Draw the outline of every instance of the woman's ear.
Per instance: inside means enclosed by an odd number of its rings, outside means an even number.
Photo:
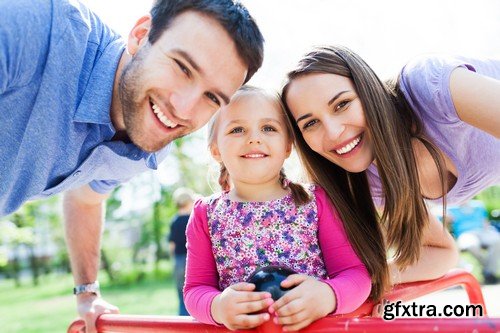
[[[135,55],[145,42],[149,41],[148,40],[149,33],[151,29],[152,18],[150,14],[142,16],[136,23],[130,32],[127,43],[127,51],[131,56]]]

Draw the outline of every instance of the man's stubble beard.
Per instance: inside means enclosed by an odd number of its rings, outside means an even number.
[[[141,75],[144,71],[143,67],[146,50],[150,47],[146,47],[140,50],[124,68],[119,82],[118,91],[126,132],[131,141],[139,148],[147,152],[155,152],[161,149],[174,140],[189,134],[187,133],[180,133],[174,137],[169,137],[164,139],[160,142],[153,142],[147,139],[147,135],[144,128],[140,128],[143,123],[143,118],[146,115],[140,114],[141,106],[136,100],[140,93],[139,89],[143,85],[141,81]]]

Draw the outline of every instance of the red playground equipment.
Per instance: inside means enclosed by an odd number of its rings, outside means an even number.
[[[299,332],[308,333],[355,332],[494,332],[500,332],[500,318],[493,318],[487,317],[485,304],[479,283],[471,274],[461,270],[453,270],[441,278],[434,280],[401,284],[394,287],[392,291],[383,297],[390,302],[406,302],[425,295],[459,285],[463,286],[468,296],[470,304],[481,305],[483,310],[483,317],[453,318],[399,318],[389,321],[376,317],[372,317],[372,312],[375,304],[367,302],[355,311],[349,314],[329,316],[313,323]],[[96,325],[99,332],[147,333],[165,333],[198,332],[211,333],[234,332],[225,328],[200,323],[191,317],[169,316],[120,315],[103,315],[98,318]],[[275,333],[282,332],[281,327],[269,322],[251,331],[266,333]],[[76,333],[83,332],[84,324],[83,320],[75,320],[68,328],[68,333]]]

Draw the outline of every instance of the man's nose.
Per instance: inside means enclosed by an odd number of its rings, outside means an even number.
[[[174,108],[174,112],[175,116],[184,119],[192,119],[195,115],[195,108],[200,98],[200,93],[194,89],[186,90],[178,92],[174,92],[171,96],[170,102]]]

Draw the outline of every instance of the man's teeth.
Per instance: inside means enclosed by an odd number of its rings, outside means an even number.
[[[244,157],[249,158],[261,158],[266,156],[263,154],[246,154],[248,155],[244,155]]]
[[[350,143],[343,147],[343,148],[336,150],[335,151],[336,153],[341,155],[349,152],[356,147],[359,143],[361,139],[361,137],[358,137]]]
[[[175,128],[178,124],[175,123],[168,119],[161,111],[161,110],[156,104],[152,103],[153,112],[154,112],[159,120],[166,126],[171,128]]]

